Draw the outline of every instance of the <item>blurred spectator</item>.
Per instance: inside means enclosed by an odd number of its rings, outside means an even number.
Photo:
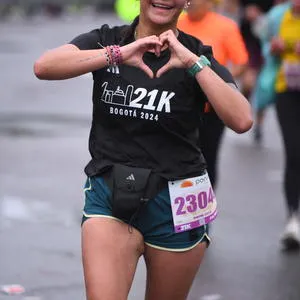
[[[300,248],[300,227],[298,218],[300,194],[300,141],[299,137],[300,127],[300,56],[300,0],[291,0],[292,5],[283,16],[278,36],[271,39],[270,49],[273,55],[277,55],[280,60],[280,67],[275,87],[277,95],[276,98],[276,106],[279,123],[283,137],[286,159],[284,185],[289,217],[288,222],[282,237],[283,244],[287,249],[295,247]]]
[[[45,12],[50,16],[54,17],[59,16],[63,13],[64,7],[62,3],[45,2],[44,6],[45,8]]]
[[[115,0],[93,0],[96,10],[99,13],[107,11],[112,11],[114,10]],[[136,0],[138,1],[140,0]]]
[[[287,3],[276,6],[267,14],[265,22],[265,29],[261,30],[261,37],[264,42],[264,51],[266,59],[264,67],[258,78],[257,84],[254,95],[256,106],[263,110],[268,105],[275,101],[278,120],[283,138],[285,153],[285,164],[284,187],[286,201],[288,213],[288,221],[282,237],[282,243],[285,249],[289,250],[291,249],[300,248],[300,226],[298,218],[300,194],[300,141],[299,137],[300,127],[300,50],[300,0],[292,0]]]
[[[17,0],[0,0],[0,21],[4,19],[9,16],[12,12],[13,8],[17,6],[19,3],[19,1]]]
[[[240,27],[241,19],[243,14],[241,6],[239,0],[222,0],[224,1],[220,1],[219,5],[217,7],[217,11],[225,16],[230,18],[233,19]]]
[[[86,6],[93,6],[95,12],[101,13],[105,11],[113,11],[114,9],[115,0],[62,0],[64,1],[56,0],[0,0],[0,15],[1,19],[17,12],[24,16],[29,17],[35,16],[39,14],[45,14],[52,17],[56,17],[61,16],[64,12],[69,6],[74,12],[78,9],[84,8]]]
[[[243,94],[249,99],[251,97],[257,78],[259,72],[263,64],[264,60],[262,52],[261,40],[255,35],[255,26],[260,18],[271,9],[272,6],[285,1],[283,0],[266,0],[262,1],[256,0],[224,0],[219,9],[225,15],[229,16],[238,22],[249,54],[249,64],[241,82]],[[264,114],[263,110],[258,110],[256,113],[256,121],[254,129],[254,137],[256,142],[261,142],[262,137],[261,124],[263,121]]]
[[[230,67],[232,75],[236,78],[242,75],[248,60],[248,55],[239,29],[236,23],[230,19],[212,11],[215,4],[219,1],[213,0],[192,0],[186,14],[182,15],[178,23],[178,28],[183,31],[192,35],[200,39],[205,44],[212,46],[214,57],[222,64]],[[200,126],[200,135],[202,143],[200,145],[207,163],[209,175],[213,186],[216,186],[217,180],[217,167],[218,153],[224,129],[223,123],[211,108],[207,107],[207,112],[204,116]]]
[[[248,98],[250,97],[252,91],[256,81],[257,75],[263,63],[263,57],[262,57],[260,40],[253,34],[252,27],[253,22],[262,14],[267,12],[274,4],[274,0],[240,0],[240,3],[243,10],[243,16],[241,20],[240,26],[241,30],[249,55],[249,64],[247,70],[244,74],[242,82],[242,86],[244,95]]]
[[[257,143],[261,143],[263,136],[263,132],[262,128],[265,116],[265,109],[269,104],[270,101],[273,102],[272,97],[273,99],[272,90],[274,89],[269,89],[262,86],[273,80],[274,80],[274,72],[272,68],[273,63],[269,63],[274,59],[270,55],[268,48],[268,41],[264,41],[264,37],[261,42],[266,44],[262,45],[264,49],[263,53],[264,59],[264,66],[260,73],[259,78],[258,86],[255,90],[253,98],[253,105],[255,109],[255,119],[254,134],[254,138]],[[266,31],[269,27],[267,23],[269,18],[267,14],[260,14],[252,21],[252,33],[259,38],[266,35]],[[278,0],[273,2],[276,5],[281,3],[288,2],[286,0]],[[260,94],[258,100],[258,93]],[[274,13],[272,11],[271,15]]]

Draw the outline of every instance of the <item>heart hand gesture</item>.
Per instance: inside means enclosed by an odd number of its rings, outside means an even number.
[[[154,51],[157,57],[159,56],[163,47],[166,46],[170,49],[171,53],[170,60],[162,67],[158,70],[156,76],[157,78],[169,70],[175,68],[187,68],[193,65],[197,60],[198,56],[192,52],[180,43],[172,30],[169,30],[161,34],[159,37],[154,35],[139,39],[136,41],[122,47],[122,56],[124,64],[132,66],[137,67],[144,71],[150,78],[154,77],[152,70],[144,63],[143,58],[144,53],[148,51]]]
[[[164,73],[169,70],[173,68],[188,68],[192,66],[198,59],[198,56],[192,52],[179,42],[177,38],[172,30],[168,30],[160,35],[159,39],[160,41],[163,45],[167,45],[170,50],[171,54],[170,60],[161,68],[157,71],[156,77],[158,78]]]
[[[144,63],[143,58],[144,53],[148,51],[154,51],[157,56],[159,56],[161,50],[162,44],[157,36],[153,35],[154,36],[150,36],[143,38],[139,39],[136,41],[122,47],[122,55],[123,63],[127,65],[137,67],[144,71],[150,78],[151,78],[155,77],[151,69]]]

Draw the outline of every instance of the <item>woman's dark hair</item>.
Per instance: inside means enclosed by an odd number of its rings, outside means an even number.
[[[139,22],[139,16],[137,16],[130,25],[129,25],[125,27],[123,32],[122,33],[122,37],[120,41],[120,46],[127,44],[127,41],[133,36],[134,36],[135,29]]]

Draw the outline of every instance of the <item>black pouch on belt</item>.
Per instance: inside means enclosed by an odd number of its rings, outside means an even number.
[[[126,221],[131,221],[134,216],[139,210],[143,204],[147,202],[148,198],[145,198],[145,195],[147,186],[151,171],[150,169],[132,167],[124,166],[126,165],[115,164],[112,171],[112,187],[112,210],[113,216]]]

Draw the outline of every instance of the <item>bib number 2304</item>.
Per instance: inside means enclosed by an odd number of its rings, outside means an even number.
[[[204,174],[204,175],[183,180],[171,181],[168,183],[174,224],[175,232],[181,232],[190,230],[202,226],[211,222],[217,217],[217,205],[216,198],[211,185],[208,174]]]

